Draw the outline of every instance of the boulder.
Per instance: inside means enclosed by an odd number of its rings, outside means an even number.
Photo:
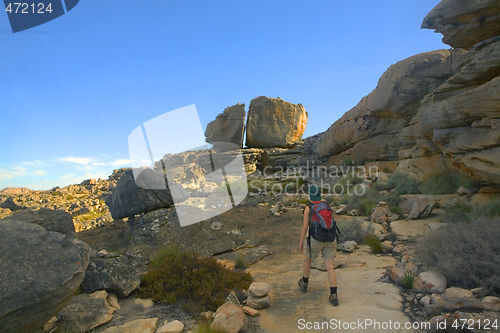
[[[57,318],[61,325],[66,325],[73,330],[80,332],[86,332],[91,330],[96,327],[108,322],[113,318],[113,314],[116,310],[116,308],[109,305],[107,301],[107,291],[99,291],[90,295],[86,294],[77,295],[72,299],[70,304],[64,308],[57,314]]]
[[[308,115],[304,107],[300,104],[294,104],[286,102],[279,98],[273,98],[261,96],[252,100],[249,108],[247,121],[246,146],[250,148],[259,148],[276,147],[287,148],[300,141],[307,125]]]
[[[205,133],[206,141],[210,143],[225,142],[233,143],[239,147],[243,147],[243,138],[245,126],[245,117],[246,119],[245,105],[238,103],[236,105],[226,108],[223,113],[219,114],[216,119],[208,124]]]
[[[247,322],[246,317],[241,307],[231,303],[225,303],[218,308],[215,314],[214,320],[210,326],[211,329],[214,330],[227,333],[237,333],[245,327]]]
[[[260,313],[259,311],[248,306],[243,306],[242,308],[245,314],[246,314],[252,317],[258,316]]]
[[[442,295],[436,294],[431,295],[430,298],[426,298],[423,303],[425,311],[429,314],[436,314],[451,311],[463,309],[476,310],[481,310],[483,307],[479,301],[474,296],[470,291],[465,289],[452,287],[447,289]]]
[[[262,297],[268,295],[270,289],[270,285],[268,283],[262,282],[254,282],[249,286],[248,291],[249,296]]]
[[[19,211],[1,220],[4,221],[15,221],[38,224],[48,231],[56,232],[71,236],[76,236],[75,229],[71,216],[66,212],[62,210],[54,210],[43,207],[38,210],[27,209]]]
[[[130,254],[125,254],[118,257],[106,258],[96,258],[89,264],[83,281],[81,285],[82,290],[87,293],[91,293],[98,290],[105,290],[114,292],[121,297],[125,297],[140,286],[142,276],[146,268],[143,260]]]
[[[110,196],[104,199],[111,213],[112,217],[116,219],[133,216],[137,214],[145,213],[156,209],[169,207],[174,204],[170,190],[167,186],[163,173],[155,172],[150,169],[146,169],[139,174],[137,180],[134,179],[134,174],[132,169],[127,169],[119,179]],[[182,187],[175,187],[177,197],[187,197]],[[157,189],[159,184],[164,184],[165,189]]]
[[[339,244],[338,245],[338,250],[343,252],[352,253],[358,246],[357,242],[356,242],[353,240],[349,241],[346,241]]]
[[[413,219],[426,218],[432,211],[436,205],[437,201],[425,198],[419,198],[417,199],[409,199],[412,200],[411,204],[411,208],[409,211],[408,215],[408,219]]]
[[[101,332],[106,333],[154,333],[157,327],[158,322],[158,318],[148,318],[146,319],[138,319],[130,321],[122,325],[108,328]]]
[[[500,298],[492,296],[485,296],[481,301],[481,306],[484,310],[489,311],[491,311],[500,312]]]
[[[443,34],[443,42],[455,48],[460,48],[469,49],[475,44],[492,37],[500,35],[500,3],[496,0],[483,0],[479,1],[459,0],[443,0],[423,19],[422,28],[433,29],[437,32]]]
[[[421,273],[415,278],[414,282],[413,289],[418,292],[437,293],[443,293],[446,288],[446,280],[445,276],[439,273],[431,271],[426,271]]]
[[[48,231],[38,224],[11,220],[9,221],[0,221],[0,291],[0,327],[6,332],[34,331],[50,319],[71,300],[82,281],[89,261],[90,247],[78,239],[56,232]]]

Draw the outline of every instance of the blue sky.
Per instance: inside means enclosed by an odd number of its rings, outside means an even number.
[[[441,42],[442,35],[419,28],[424,17],[440,0],[346,0],[303,0],[224,0],[146,0],[142,1],[118,0],[84,0],[68,13],[44,25],[16,34],[11,33],[6,13],[0,13],[0,61],[1,65],[0,96],[1,119],[0,124],[0,188],[20,185],[42,190],[78,182],[87,178],[106,177],[116,168],[128,166],[128,135],[138,126],[150,119],[172,110],[195,103],[203,128],[228,106],[245,102],[247,110],[251,99],[262,95],[281,98],[292,103],[302,103],[310,115],[305,136],[314,135],[325,130],[375,87],[380,76],[391,64],[419,53],[449,47]],[[175,137],[175,133],[164,133],[167,139]]]

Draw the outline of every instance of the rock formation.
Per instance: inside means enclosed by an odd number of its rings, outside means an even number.
[[[236,105],[226,108],[223,113],[219,114],[216,119],[208,124],[205,133],[206,141],[210,143],[219,142],[228,142],[236,144],[238,147],[242,147],[244,134],[246,113],[244,104],[238,103]]]
[[[335,164],[348,157],[357,162],[380,161],[398,161],[396,170],[408,173],[421,180],[434,173],[452,170],[483,182],[500,183],[500,97],[500,36],[484,39],[498,33],[499,1],[468,2],[443,0],[424,20],[423,27],[441,27],[446,39],[459,41],[466,36],[470,40],[465,44],[450,44],[454,45],[466,45],[471,51],[459,49],[433,51],[408,58],[393,65],[384,73],[375,89],[329,128],[317,141],[315,149],[321,156],[328,157],[330,164]],[[465,22],[462,27],[456,22]]]
[[[283,147],[284,148],[289,147],[300,141],[305,130],[307,123],[308,115],[304,107],[300,104],[294,104],[286,102],[279,98],[272,98],[261,96],[252,100],[249,108],[247,121],[246,146],[250,148]]]
[[[422,28],[434,29],[438,32],[443,34],[443,42],[455,48],[461,48],[468,49],[477,43],[495,36],[500,35],[500,2],[497,0],[483,0],[479,1],[461,0],[443,0],[425,17],[422,24]]]
[[[161,208],[169,207],[173,205],[173,200],[170,190],[167,186],[163,173],[155,172],[150,169],[146,169],[141,173],[136,182],[132,169],[127,169],[119,179],[111,195],[105,199],[113,218],[122,218],[127,217]],[[165,189],[157,189],[157,184],[165,184]],[[175,190],[182,191],[180,186]]]
[[[86,268],[88,264],[90,248],[84,243],[77,239],[58,232],[49,231],[36,223],[29,223],[21,221],[16,221],[15,216],[6,221],[0,221],[0,289],[0,326],[3,332],[31,332],[39,328],[69,302],[82,282]]]

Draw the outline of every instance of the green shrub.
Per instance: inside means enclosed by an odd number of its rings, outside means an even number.
[[[165,302],[171,304],[179,301],[185,310],[192,313],[197,313],[208,310],[213,311],[224,302],[231,289],[239,290],[248,288],[252,280],[250,273],[230,270],[221,265],[212,257],[199,258],[196,253],[174,247],[170,247],[162,250],[152,259],[148,270],[143,277],[140,289],[143,296],[152,298],[154,302]]]
[[[376,184],[375,188],[380,191],[383,190],[391,191],[391,190],[395,189],[395,193],[399,195],[404,194],[411,194],[420,193],[418,188],[419,184],[416,180],[405,174],[398,172],[393,172],[389,177],[387,183],[383,184],[379,183]]]
[[[353,166],[354,164],[353,160],[350,158],[346,158],[343,160],[343,164],[346,166]]]
[[[347,205],[349,210],[354,209],[358,209],[362,215],[371,215],[373,208],[381,201],[385,201],[389,207],[392,212],[402,215],[403,213],[399,205],[401,201],[400,197],[397,193],[381,194],[380,195],[379,191],[373,188],[369,188],[362,196],[350,195],[345,195],[341,197],[341,202]]]
[[[412,289],[414,284],[415,276],[413,272],[411,271],[406,271],[403,277],[400,281],[400,285],[405,288],[408,289]]]
[[[364,241],[365,237],[373,233],[373,229],[367,229],[363,228],[362,224],[362,220],[358,219],[354,219],[351,221],[345,221],[345,220],[337,222],[337,225],[340,231],[339,238],[340,241],[348,241],[353,240],[360,244]]]
[[[427,179],[419,186],[419,190],[423,193],[428,194],[443,194],[456,193],[459,187],[471,188],[474,187],[474,182],[470,179],[458,175],[453,173],[446,173],[444,174],[436,174],[431,176]]]
[[[474,206],[466,204],[456,204],[452,206],[447,209],[445,214],[441,218],[441,222],[466,222],[476,220],[482,218],[486,218],[491,217],[500,216],[500,198],[491,200],[487,203]]]
[[[428,268],[438,270],[446,276],[449,285],[468,289],[482,287],[495,294],[500,295],[500,241],[500,217],[484,218],[470,222],[459,222],[446,225],[423,238],[418,244],[416,258]]]
[[[369,235],[365,237],[365,242],[370,248],[373,254],[378,254],[383,252],[382,246],[382,243],[376,236],[372,235]]]

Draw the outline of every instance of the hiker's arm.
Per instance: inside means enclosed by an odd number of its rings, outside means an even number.
[[[304,247],[304,241],[306,233],[308,228],[309,222],[309,208],[307,205],[304,210],[303,220],[303,224],[301,232],[299,248],[300,251],[303,251]]]

